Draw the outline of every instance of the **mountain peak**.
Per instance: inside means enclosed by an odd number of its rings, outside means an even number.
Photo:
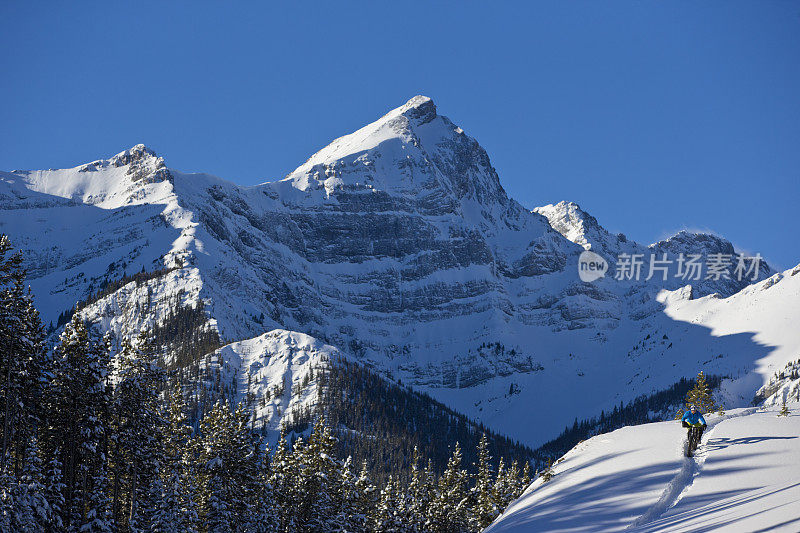
[[[661,247],[659,248],[682,250],[687,247],[693,247],[704,250],[710,253],[718,253],[735,254],[735,249],[731,242],[724,238],[709,231],[693,231],[684,229],[669,237],[660,241],[650,245],[651,248]]]
[[[479,202],[497,202],[506,206],[507,198],[483,148],[448,119],[438,114],[433,100],[427,96],[417,95],[373,122],[350,134],[338,138],[314,154],[302,165],[288,175],[283,181],[304,192],[316,191],[328,197],[344,193],[381,191],[420,198],[434,196],[447,212],[451,212],[463,198],[472,197]]]
[[[421,125],[430,122],[437,117],[437,112],[436,106],[431,98],[421,95],[417,95],[410,99],[402,106],[395,111],[414,121],[416,125]]]
[[[606,241],[607,233],[593,216],[581,209],[579,205],[573,202],[562,201],[557,204],[550,204],[540,207],[534,208],[533,211],[547,218],[551,226],[569,240],[587,249],[597,248],[600,241]]]
[[[143,144],[140,143],[134,146],[129,149],[119,153],[108,160],[112,166],[119,167],[150,157],[158,158],[157,154],[152,150]]]

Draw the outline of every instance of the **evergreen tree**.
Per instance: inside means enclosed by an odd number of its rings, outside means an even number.
[[[286,438],[285,427],[281,425],[279,440],[272,458],[270,480],[277,508],[280,510],[280,522],[279,531],[286,533],[293,533],[298,530],[295,514],[295,506],[296,502],[294,498],[295,488],[296,461],[294,453],[289,450]]]
[[[227,499],[232,488],[227,486],[227,481],[224,470],[228,453],[227,446],[230,435],[226,427],[229,423],[229,410],[226,405],[219,403],[201,420],[197,446],[197,455],[196,478],[198,490],[199,517],[209,533],[214,532],[231,531],[231,515]]]
[[[363,531],[366,526],[365,514],[361,513],[358,480],[352,468],[352,457],[348,456],[338,469],[338,478],[334,482],[333,506],[334,514],[332,523],[336,531]]]
[[[280,519],[279,510],[276,505],[274,493],[271,481],[271,473],[269,465],[268,448],[265,448],[264,452],[261,456],[259,463],[259,470],[256,483],[257,491],[255,495],[249,517],[249,521],[246,525],[245,530],[249,533],[273,533],[279,531],[280,525]]]
[[[25,327],[22,310],[24,305],[22,298],[24,274],[22,267],[22,255],[18,252],[13,254],[10,242],[6,235],[0,234],[0,392],[2,396],[0,405],[2,420],[2,448],[0,452],[0,466],[7,468],[14,465],[9,458],[12,448],[18,415],[19,398],[22,392],[18,376],[24,371],[25,351]],[[10,477],[8,482],[13,485]],[[9,485],[6,490],[11,490]]]
[[[779,418],[781,416],[788,416],[790,413],[789,409],[788,409],[786,401],[786,397],[784,395],[782,403],[782,407],[779,413],[778,414]]]
[[[213,470],[213,474],[208,477],[207,485],[205,488],[208,492],[204,511],[206,531],[209,533],[226,533],[234,531],[234,517],[229,500],[229,495],[224,487],[225,480],[219,468]]]
[[[220,402],[201,420],[197,450],[197,479],[199,508],[198,513],[208,532],[243,531],[248,519],[250,502],[256,497],[258,477],[258,456],[254,453],[256,446],[248,426],[249,416],[242,406],[232,412],[226,404]]]
[[[166,422],[164,418],[159,396],[164,380],[164,373],[156,363],[157,356],[145,337],[140,337],[135,343],[125,340],[117,358],[118,364],[113,406],[114,434],[111,458],[114,483],[114,516],[123,529],[139,530],[149,528],[157,511],[160,495],[154,494],[154,486],[162,468],[163,459],[162,444]]]
[[[496,501],[493,484],[493,475],[491,461],[491,457],[488,450],[488,440],[484,434],[479,443],[477,448],[478,454],[478,463],[476,466],[476,472],[474,485],[472,491],[473,495],[474,507],[471,514],[471,519],[472,527],[477,530],[481,530],[487,527],[499,514],[500,510]]]
[[[540,476],[543,482],[549,482],[553,478],[555,474],[553,471],[553,462],[551,458],[548,458],[546,468],[541,472]]]
[[[13,531],[13,522],[16,509],[15,510],[14,493],[15,481],[8,467],[1,464],[2,468],[0,468],[0,531]]]
[[[522,475],[517,486],[517,497],[523,493],[528,487],[531,483],[532,478],[531,475],[531,467],[530,463],[526,461],[524,465]]]
[[[495,482],[492,489],[494,500],[500,509],[504,509],[515,496],[516,490],[516,485],[515,472],[518,472],[518,466],[516,462],[513,462],[511,468],[507,469],[503,458],[501,458],[498,467]]]
[[[377,502],[378,492],[370,477],[370,468],[365,460],[359,474],[355,482],[356,495],[357,499],[356,504],[357,518],[363,526],[361,530],[365,530],[367,526]]]
[[[457,441],[453,452],[445,470],[438,482],[437,492],[430,506],[430,514],[431,530],[436,533],[458,533],[467,529],[468,525],[470,497],[467,487],[468,475],[461,467],[462,457],[460,446]]]
[[[429,464],[427,468],[420,470],[419,466],[420,456],[418,448],[415,446],[412,456],[411,467],[411,474],[407,492],[408,500],[406,505],[408,510],[408,519],[407,523],[409,531],[421,532],[426,530],[428,519],[428,514],[434,492],[435,480]]]
[[[28,460],[36,460],[29,454],[37,451],[29,446],[31,439],[37,439],[43,411],[42,405],[44,386],[49,377],[50,361],[44,348],[44,331],[30,291],[25,289],[25,271],[22,266],[22,256],[20,252],[13,253],[9,239],[0,233],[0,426],[2,430],[2,441],[0,451],[0,465],[13,469],[13,478],[17,481]]]
[[[106,512],[94,505],[105,505],[100,495],[92,493],[102,489],[97,485],[104,480],[111,396],[108,381],[109,354],[107,344],[90,338],[89,333],[77,313],[65,328],[55,349],[55,364],[54,377],[49,387],[47,396],[48,404],[47,451],[58,449],[63,470],[64,496],[65,501],[62,516],[64,527],[69,530],[77,530],[94,522]]]
[[[105,462],[103,461],[98,465],[97,470],[92,479],[91,488],[86,493],[87,509],[83,522],[79,529],[80,533],[110,533],[117,530],[114,519],[112,509],[111,502],[107,495],[109,491],[109,484],[107,479]]]
[[[383,490],[381,490],[378,502],[371,519],[371,531],[378,533],[399,533],[407,531],[403,517],[405,509],[404,503],[400,495],[400,484],[390,475]]]
[[[297,526],[301,531],[316,532],[323,532],[335,529],[336,510],[333,505],[334,481],[340,478],[339,465],[335,459],[336,439],[320,417],[307,443],[300,439],[295,443],[293,453],[297,469],[293,482],[292,494],[295,501],[293,507]]]
[[[45,485],[43,489],[44,496],[47,501],[50,512],[48,519],[44,524],[44,531],[62,531],[64,527],[62,519],[62,514],[64,507],[64,493],[65,485],[63,481],[62,466],[60,460],[61,455],[60,448],[56,448],[47,465],[44,480]]]
[[[713,398],[711,391],[703,371],[700,371],[695,381],[695,386],[686,394],[685,403],[685,410],[690,409],[692,405],[695,405],[701,413],[706,414],[723,409],[717,405]],[[676,418],[681,418],[685,412],[682,408]]]
[[[14,530],[28,532],[43,531],[52,521],[52,510],[46,497],[46,492],[44,482],[44,473],[38,453],[36,440],[33,436],[28,444],[28,449],[26,453],[27,460],[17,484],[14,496],[14,503],[16,508],[13,523]]]
[[[183,396],[179,386],[172,393],[163,417],[167,423],[164,433],[162,478],[156,478],[155,485],[152,489],[155,494],[161,491],[154,519],[155,530],[164,533],[195,533],[198,527],[197,510],[193,499],[191,462],[188,450],[191,438],[191,428],[188,424]]]

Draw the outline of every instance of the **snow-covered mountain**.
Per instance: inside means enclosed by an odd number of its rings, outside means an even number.
[[[763,262],[741,282],[735,276],[693,280],[643,271],[640,279],[613,279],[620,253],[676,262],[681,254],[735,254],[732,244],[717,236],[684,232],[648,247],[610,233],[575,204],[562,203],[529,211],[507,195],[483,148],[437,110],[431,99],[419,95],[365,127],[332,142],[283,179],[245,188],[207,174],[188,174],[166,167],[164,160],[143,145],[70,170],[0,172],[0,227],[25,254],[31,284],[47,324],[82,300],[81,314],[100,328],[122,336],[169,321],[176,307],[201,307],[207,318],[202,327],[217,329],[227,352],[250,364],[254,352],[266,368],[275,351],[249,349],[267,331],[287,330],[308,336],[436,398],[493,429],[533,446],[553,437],[569,419],[592,416],[621,402],[665,387],[700,370],[742,379],[728,387],[742,403],[767,381],[775,366],[796,357],[798,346],[791,333],[755,338],[747,318],[752,302],[763,301],[765,316],[796,318],[797,306],[786,302],[779,308],[745,290],[754,279],[791,303],[799,278],[787,273],[775,284],[772,269]],[[578,278],[579,256],[586,248],[598,253],[612,266],[607,276],[590,283]],[[715,306],[731,300],[730,313],[743,317],[740,328],[720,336],[707,323]],[[153,273],[109,292],[107,284],[141,271]],[[556,405],[564,417],[547,416]]]
[[[800,526],[800,493],[797,482],[800,471],[800,403],[789,403],[789,416],[777,417],[778,409],[741,409],[707,417],[709,426],[695,456],[687,459],[683,453],[686,434],[678,420],[623,428],[611,433],[598,435],[579,444],[556,463],[550,481],[539,478],[487,529],[487,533],[593,531],[678,532],[716,531],[733,532],[796,532]]]

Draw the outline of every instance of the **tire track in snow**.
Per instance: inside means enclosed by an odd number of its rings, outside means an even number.
[[[678,502],[685,491],[690,488],[695,477],[700,474],[708,452],[705,446],[714,428],[722,422],[729,419],[752,414],[756,412],[756,408],[749,408],[739,413],[723,416],[718,419],[709,422],[702,443],[702,456],[682,457],[683,462],[679,471],[669,482],[658,500],[625,530],[633,530],[638,527],[644,525],[657,519]],[[684,456],[685,440],[681,440],[680,453]]]

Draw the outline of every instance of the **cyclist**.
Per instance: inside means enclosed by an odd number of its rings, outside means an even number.
[[[696,405],[692,405],[689,411],[684,414],[682,420],[682,426],[688,428],[688,434],[687,436],[690,443],[692,443],[692,433],[695,432],[694,447],[699,443],[703,433],[707,426],[706,422]],[[689,454],[695,450],[689,449]]]

